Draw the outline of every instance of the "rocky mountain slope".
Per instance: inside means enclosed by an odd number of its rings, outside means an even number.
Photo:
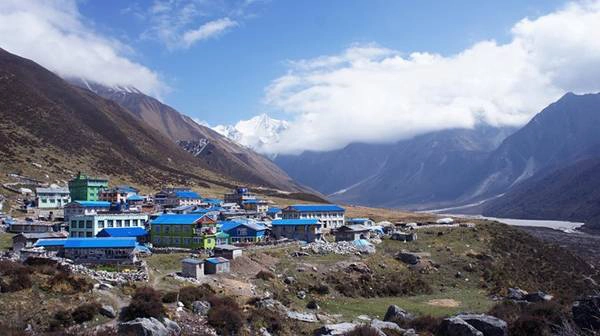
[[[71,83],[91,91],[122,106],[173,142],[181,143],[182,148],[189,149],[201,164],[211,170],[229,176],[238,181],[289,191],[301,191],[306,189],[296,183],[284,172],[269,160],[251,149],[240,145],[209,128],[199,124],[187,116],[180,113],[171,107],[152,97],[146,95],[133,88],[111,88],[87,81],[70,79]]]

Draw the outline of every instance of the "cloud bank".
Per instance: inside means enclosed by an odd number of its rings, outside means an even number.
[[[354,45],[340,54],[290,62],[288,73],[274,80],[266,90],[264,101],[272,108],[289,113],[291,121],[289,128],[280,135],[279,141],[262,148],[265,153],[296,153],[306,150],[330,150],[340,148],[352,142],[374,143],[395,141],[428,132],[451,128],[471,128],[479,124],[502,126],[516,126],[524,124],[536,113],[567,91],[584,92],[600,92],[600,1],[570,4],[558,11],[533,19],[526,18],[516,23],[511,30],[512,37],[510,43],[500,44],[492,40],[481,41],[454,55],[442,55],[426,52],[415,52],[408,54],[374,45]]]
[[[76,77],[95,81],[108,86],[133,86],[148,94],[160,97],[168,88],[160,79],[156,72],[132,60],[127,56],[132,54],[131,48],[116,40],[105,37],[93,30],[81,16],[74,0],[39,1],[31,0],[2,0],[0,4],[0,47],[8,51],[30,59],[64,77]]]

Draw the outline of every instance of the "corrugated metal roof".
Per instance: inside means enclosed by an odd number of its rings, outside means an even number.
[[[294,225],[319,225],[320,223],[318,219],[282,219],[278,220],[273,220],[272,222],[272,226]]]
[[[144,199],[144,197],[137,195],[133,195],[129,197],[128,196],[127,201],[143,201]]]
[[[30,233],[21,233],[14,236],[13,238],[14,240],[14,237],[22,236],[28,239],[43,239],[60,238],[64,238],[68,237],[68,232],[64,231],[59,231],[61,232],[52,232]]]
[[[268,214],[276,214],[282,211],[281,208],[275,207],[270,207],[267,211]]]
[[[243,221],[239,219],[235,220],[221,222],[221,231],[228,231],[236,228],[239,226],[245,226],[255,231],[263,231],[267,228],[263,225],[249,220]]]
[[[61,187],[55,188],[50,187],[46,188],[42,187],[39,187],[34,190],[36,190],[36,194],[43,193],[60,193],[65,194],[69,193],[69,189],[65,187]]]
[[[34,247],[57,246],[64,246],[64,245],[67,240],[67,238],[63,238],[65,239],[41,239],[34,243]]]
[[[77,203],[83,206],[84,207],[110,207],[111,203],[107,201],[75,201],[75,203]]]
[[[350,222],[359,223],[363,223],[367,221],[371,221],[370,220],[369,218],[348,218],[347,221]]]
[[[344,232],[344,230],[342,229],[346,228],[350,230],[351,231],[356,231],[358,232],[363,231],[367,231],[371,230],[367,227],[359,224],[356,224],[352,225],[344,225],[337,229]]]
[[[67,248],[135,248],[136,244],[136,238],[124,238],[121,237],[117,238],[67,238],[64,247]]]
[[[199,199],[201,199],[201,197],[198,193],[191,191],[175,191],[175,196],[179,198]]]
[[[186,258],[182,260],[182,263],[195,264],[202,264],[203,262],[203,260],[191,258]]]
[[[341,211],[345,211],[345,209],[338,205],[332,204],[295,204],[297,205],[292,205],[285,209],[302,212],[329,212],[333,211],[337,212]]]
[[[137,237],[147,235],[147,231],[142,227],[118,227],[116,228],[105,228],[100,231],[97,235],[97,237]]]
[[[193,224],[204,216],[201,214],[163,214],[151,221],[151,224],[180,224],[189,225]]]
[[[209,258],[205,259],[205,261],[213,264],[218,264],[225,263],[229,262],[229,260],[225,258],[221,257],[211,257],[213,258]]]

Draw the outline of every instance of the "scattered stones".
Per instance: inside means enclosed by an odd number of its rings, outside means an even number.
[[[288,318],[304,322],[313,323],[319,322],[318,321],[317,316],[313,313],[299,312],[293,311],[289,311],[288,310],[287,315]]]
[[[508,291],[507,299],[512,300],[521,301],[519,300],[524,300],[526,295],[528,295],[528,292],[519,288],[509,288]]]
[[[390,321],[407,320],[411,320],[414,318],[413,315],[407,312],[403,309],[399,307],[396,305],[390,305],[388,308],[384,317],[384,321]]]
[[[168,336],[174,334],[179,334],[181,329],[176,323],[165,318],[163,322],[155,318],[138,318],[131,321],[119,323],[118,329],[120,334],[136,336]]]
[[[318,254],[322,255],[329,254],[336,254],[343,255],[363,253],[374,253],[375,249],[373,245],[358,246],[351,242],[346,241],[334,242],[317,241],[307,244],[301,248],[304,250],[312,252],[314,254]]]
[[[296,296],[300,299],[305,299],[306,297],[306,292],[301,290],[302,291],[298,291]]]
[[[285,278],[284,279],[284,283],[290,285],[294,284],[296,281],[297,280],[293,277],[289,276]]]
[[[328,324],[317,330],[316,335],[320,336],[324,336],[343,335],[353,330],[357,325],[353,323],[345,322],[344,323],[332,324]]]
[[[459,318],[463,320],[472,326],[477,330],[482,332],[484,336],[508,336],[508,327],[506,322],[500,319],[493,316],[482,314],[462,314],[457,316]]]
[[[386,321],[382,321],[377,319],[373,319],[370,324],[371,324],[371,326],[380,330],[386,329],[395,330],[401,333],[405,333],[405,330],[399,327],[397,323]]]
[[[457,271],[455,275],[455,278],[462,278],[462,273],[459,271]]]
[[[541,291],[536,291],[538,292],[529,293],[524,296],[524,299],[529,302],[537,302],[548,301],[552,300],[553,296],[549,294],[545,293]]]
[[[577,326],[583,329],[590,329],[595,330],[600,329],[600,296],[589,296],[585,298],[574,302],[572,308],[573,318]]]
[[[207,301],[195,301],[193,302],[192,303],[192,311],[197,314],[203,316],[207,315],[211,307],[211,304]]]
[[[443,320],[440,326],[440,331],[439,329],[438,335],[443,336],[484,336],[484,334],[460,318],[456,317],[451,317]]]
[[[108,305],[102,305],[99,310],[99,314],[109,318],[114,318],[116,317],[116,313],[114,308],[112,306]]]
[[[318,304],[315,300],[312,300],[308,302],[306,306],[308,309],[317,310],[321,309],[320,308],[320,306]]]
[[[356,272],[364,274],[373,274],[372,270],[368,267],[368,265],[362,262],[352,262],[345,268],[346,272]]]

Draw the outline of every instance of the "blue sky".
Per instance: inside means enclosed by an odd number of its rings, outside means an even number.
[[[129,58],[157,72],[170,91],[161,98],[167,103],[182,112],[211,124],[230,124],[266,111],[273,116],[286,118],[278,108],[264,104],[265,88],[274,80],[288,71],[288,60],[308,59],[338,53],[355,44],[374,44],[402,52],[423,51],[448,55],[456,53],[479,41],[491,39],[504,43],[511,39],[510,28],[523,17],[536,17],[560,8],[566,2],[549,0],[537,1],[352,1],[335,0],[329,1],[257,1],[245,7],[242,2],[227,2],[215,1],[204,7],[206,11],[188,23],[185,28],[194,28],[212,20],[228,17],[236,21],[238,25],[214,38],[199,41],[188,47],[167,47],[164,42],[148,33],[156,23],[148,18],[153,2],[143,1],[126,4],[121,1],[90,1],[79,2],[79,11],[83,18],[97,32],[107,37],[116,39],[130,47]]]

